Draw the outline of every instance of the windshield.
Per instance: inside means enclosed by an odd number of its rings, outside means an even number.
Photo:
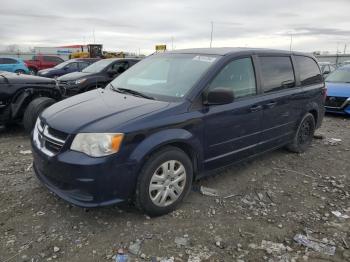
[[[113,62],[115,61],[113,60],[105,59],[94,63],[82,70],[82,72],[89,73],[98,73],[100,72]]]
[[[327,82],[341,82],[350,83],[350,69],[348,68],[346,69],[339,69],[335,71],[334,71],[324,80]]]
[[[63,62],[55,66],[54,68],[58,69],[62,69],[63,68],[67,65],[71,63],[71,61],[67,61]]]
[[[200,78],[207,69],[217,60],[218,56],[209,55],[187,54],[165,54],[161,55],[154,55],[147,58],[138,63],[115,79],[111,84],[114,88],[123,88],[143,93],[161,100],[178,98],[177,100],[185,96],[192,87]]]

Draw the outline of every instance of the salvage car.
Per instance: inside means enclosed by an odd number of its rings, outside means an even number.
[[[94,63],[84,69],[80,72],[76,72],[67,74],[61,77],[57,78],[58,84],[62,91],[64,96],[70,96],[87,91],[101,87],[104,87],[115,78],[120,74],[141,60],[137,59],[131,58],[112,58],[110,59],[104,59]]]
[[[51,68],[65,61],[61,58],[62,57],[51,55],[36,55],[32,57],[32,59],[24,61],[30,72],[30,74],[35,75],[36,75],[38,71],[49,68]]]
[[[332,73],[326,78],[327,94],[326,102],[325,104],[326,112],[341,114],[350,115],[350,64],[345,66],[341,67]]]
[[[9,57],[0,57],[0,71],[15,72],[13,73],[22,74],[29,74],[29,70],[25,64],[22,59]]]
[[[84,207],[105,206],[132,199],[138,208],[152,217],[172,212],[190,191],[192,181],[209,174],[211,170],[251,158],[280,147],[285,147],[294,152],[303,153],[312,142],[314,132],[322,123],[326,90],[320,69],[314,57],[303,53],[262,49],[226,48],[180,50],[154,54],[138,63],[111,82],[108,87],[87,92],[59,102],[44,111],[38,119],[32,135],[33,167],[38,179],[58,196],[73,204]]]
[[[92,59],[86,58],[83,58],[79,59],[71,59],[67,61],[61,63],[51,68],[40,70],[36,75],[51,78],[56,78],[63,75],[74,72],[79,72],[81,71],[88,66],[95,62],[99,60],[100,59],[96,59],[90,58]]]
[[[20,75],[14,73],[4,72],[0,72],[0,125],[10,125],[14,123],[23,123],[24,126],[27,132],[31,132],[37,118],[41,111],[61,99],[60,90],[56,87],[56,82],[52,79],[22,74]]]

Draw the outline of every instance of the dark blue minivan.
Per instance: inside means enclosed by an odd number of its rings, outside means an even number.
[[[295,152],[304,152],[311,143],[315,129],[321,125],[324,114],[325,86],[318,64],[312,56],[302,53],[262,49],[234,48],[213,48],[209,49],[192,49],[153,54],[123,73],[105,88],[87,92],[59,102],[45,110],[37,120],[32,139],[35,174],[50,190],[69,202],[82,207],[92,207],[109,205],[132,199],[142,211],[152,216],[162,215],[173,210],[190,191],[192,181],[206,175],[207,171],[232,164],[284,146]]]

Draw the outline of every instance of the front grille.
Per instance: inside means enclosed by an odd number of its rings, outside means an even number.
[[[328,107],[336,108],[340,108],[344,106],[347,99],[347,97],[336,97],[328,96],[326,99],[325,106]]]
[[[60,151],[64,144],[68,136],[69,135],[65,133],[54,129],[50,127],[38,119],[38,120],[33,132],[33,140],[35,144],[41,151],[50,156],[52,156],[56,154]]]

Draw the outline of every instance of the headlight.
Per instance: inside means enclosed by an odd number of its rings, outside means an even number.
[[[80,133],[75,136],[71,146],[71,150],[82,152],[90,156],[95,157],[100,157],[112,154],[118,152],[122,142],[124,134],[120,133]]]
[[[77,85],[83,83],[88,79],[84,78],[82,79],[76,80],[75,83]]]

